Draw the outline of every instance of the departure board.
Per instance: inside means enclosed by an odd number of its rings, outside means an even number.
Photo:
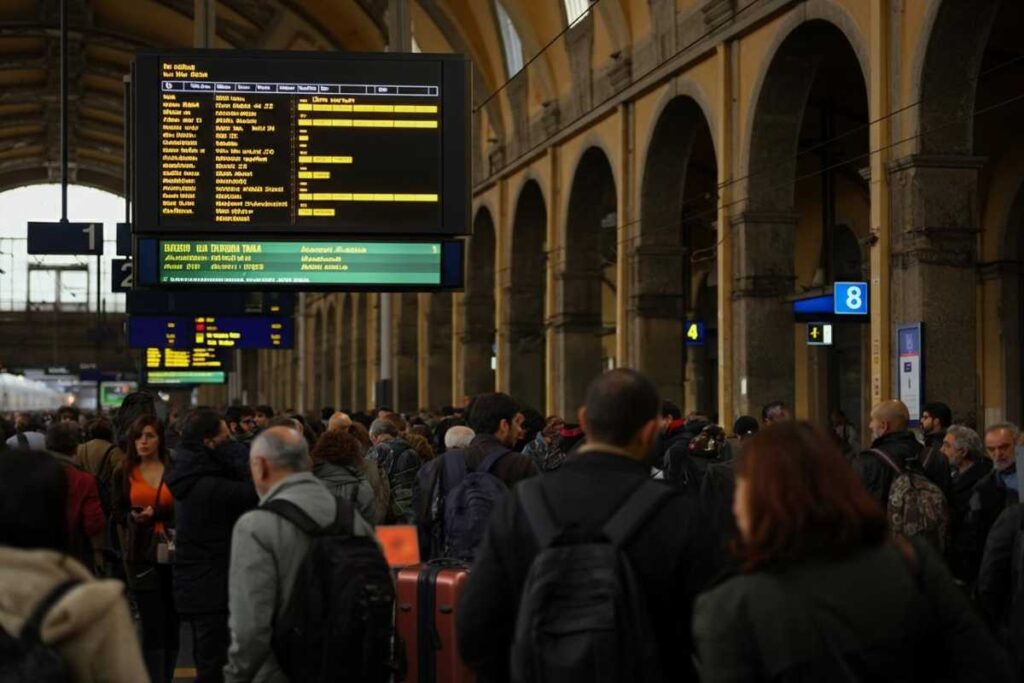
[[[469,226],[469,105],[468,60],[456,55],[208,51],[140,52],[135,59],[132,90],[135,103],[136,178],[135,229],[140,232],[273,233],[279,235],[317,233],[374,235],[395,234],[466,234]]]
[[[136,286],[191,287],[209,290],[222,286],[238,289],[291,288],[307,290],[339,288],[400,291],[453,290],[462,288],[464,279],[464,244],[459,240],[413,241],[268,241],[248,239],[232,240],[219,239],[189,240],[139,238],[136,262]]]
[[[229,317],[215,316],[184,317],[178,316],[133,316],[128,319],[128,347],[133,348],[162,347],[172,349],[186,349],[198,347],[209,347],[225,349],[280,348],[285,349],[294,347],[294,321],[290,318],[255,316]]]
[[[181,349],[150,347],[145,350],[145,359],[144,367],[148,370],[225,370],[230,369],[230,355],[228,350],[215,347],[199,347],[191,349]]]
[[[144,384],[150,386],[166,386],[170,387],[217,384],[226,384],[228,375],[222,370],[146,370],[144,377]]]

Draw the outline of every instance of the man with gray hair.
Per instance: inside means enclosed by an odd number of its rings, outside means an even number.
[[[368,461],[376,463],[381,473],[385,475],[390,486],[391,500],[385,523],[390,524],[412,524],[415,520],[412,505],[413,486],[421,463],[419,456],[409,443],[402,438],[394,421],[387,418],[378,418],[371,424],[369,435],[374,446],[367,451],[366,457]]]
[[[311,472],[311,461],[306,443],[302,435],[287,427],[277,426],[263,431],[253,442],[250,454],[250,468],[254,485],[260,498],[260,507],[243,515],[235,526],[232,539],[229,585],[229,597],[231,642],[223,678],[229,683],[248,681],[288,681],[271,648],[274,620],[288,604],[299,569],[310,547],[311,537],[286,518],[265,508],[271,501],[288,501],[323,529],[335,522],[338,502],[330,492]],[[354,511],[353,531],[356,536],[372,536],[372,528]]]
[[[985,447],[989,457],[993,462],[998,480],[996,484],[1007,492],[1013,499],[1014,504],[1022,499],[1020,495],[1019,473],[1024,471],[1024,450],[1017,446],[1020,431],[1016,424],[1006,422],[990,425],[985,432]]]
[[[988,531],[1004,507],[986,490],[986,483],[994,471],[992,463],[986,456],[980,436],[973,429],[960,425],[953,425],[947,429],[941,449],[950,466],[952,475],[951,488],[951,538],[950,568],[954,577],[965,584],[972,585],[977,576]]]

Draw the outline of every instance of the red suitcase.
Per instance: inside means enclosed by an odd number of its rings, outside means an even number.
[[[404,650],[406,675],[401,679],[409,683],[473,683],[477,676],[462,660],[458,652],[455,619],[457,601],[468,577],[468,565],[459,561],[442,559],[401,569],[397,573],[397,598],[396,631]]]

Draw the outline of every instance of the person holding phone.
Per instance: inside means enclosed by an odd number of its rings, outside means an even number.
[[[143,415],[135,420],[129,429],[125,462],[114,475],[114,516],[119,523],[127,581],[138,609],[142,625],[143,655],[152,683],[169,683],[173,679],[179,646],[179,621],[174,604],[172,574],[174,499],[164,480],[168,459],[163,423],[155,415]]]

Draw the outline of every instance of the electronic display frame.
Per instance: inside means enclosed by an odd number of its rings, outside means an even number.
[[[252,316],[238,315],[230,316],[157,315],[153,316],[131,316],[127,319],[125,334],[127,346],[132,349],[145,349],[159,347],[181,350],[199,347],[208,347],[228,350],[241,349],[294,349],[296,340],[295,319],[291,316]],[[274,344],[274,335],[280,336],[279,343]],[[232,341],[229,345],[221,341]]]
[[[135,163],[133,169],[132,229],[138,234],[182,235],[188,233],[208,234],[236,229],[255,235],[295,238],[304,235],[354,235],[373,236],[396,235],[449,236],[468,235],[471,231],[471,91],[470,62],[464,55],[450,54],[298,52],[292,51],[192,50],[139,50],[132,65],[132,144],[133,158],[161,160],[161,62],[202,63],[216,60],[236,68],[249,62],[253,73],[259,73],[266,62],[282,61],[295,64],[293,73],[312,74],[328,72],[331,64],[342,61],[368,68],[379,64],[381,69],[394,68],[398,74],[402,63],[435,63],[441,70],[439,126],[441,135],[440,154],[440,210],[436,224],[402,230],[386,225],[341,230],[336,226],[281,224],[224,223],[199,221],[189,226],[163,224],[161,213],[161,168],[159,163]],[[318,78],[308,75],[309,81],[316,85]]]
[[[143,369],[142,385],[149,387],[162,387],[174,389],[183,389],[198,386],[209,386],[224,385],[228,383],[228,372],[224,370],[169,370]]]
[[[218,237],[191,234],[186,236],[135,237],[135,278],[133,285],[136,290],[155,289],[170,291],[207,290],[281,292],[335,292],[340,291],[363,292],[452,292],[465,290],[467,247],[465,240],[436,238],[392,239],[354,237],[334,240],[321,237],[312,239],[261,239],[257,237],[238,238],[222,235]],[[324,244],[365,243],[387,244],[404,243],[441,245],[439,284],[326,283],[296,282],[254,282],[236,281],[228,283],[192,282],[160,283],[159,262],[159,243],[163,242],[190,242],[201,244],[223,241],[241,243],[263,243],[300,242],[311,245]]]

